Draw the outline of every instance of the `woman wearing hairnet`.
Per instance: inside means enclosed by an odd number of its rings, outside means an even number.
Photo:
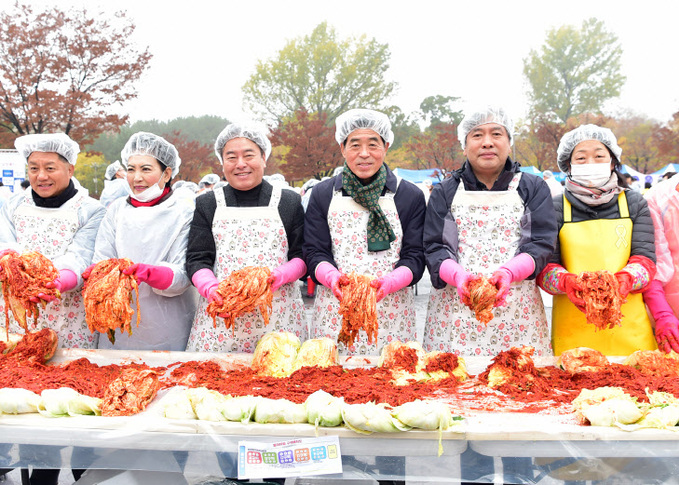
[[[306,212],[304,251],[310,274],[322,286],[318,286],[311,326],[311,338],[328,337],[336,341],[343,323],[339,312],[340,287],[338,283],[341,276],[352,272],[376,277],[378,332],[376,342],[369,343],[366,334],[362,332],[352,346],[337,345],[342,355],[378,355],[383,346],[395,339],[406,341],[417,340],[413,291],[409,286],[418,282],[424,272],[424,256],[422,246],[422,231],[425,207],[424,195],[414,184],[397,178],[385,163],[387,152],[394,137],[388,117],[383,113],[366,109],[354,109],[344,113],[336,119],[336,138],[345,161],[344,165],[335,176],[314,186]]]
[[[181,160],[175,147],[163,138],[152,133],[138,132],[130,137],[121,154],[122,162],[126,170],[130,197],[116,199],[110,206],[97,234],[93,262],[114,258],[129,258],[134,264],[124,272],[135,275],[139,283],[139,298],[134,312],[141,312],[141,324],[133,329],[132,335],[116,333],[115,345],[103,336],[99,340],[99,348],[183,351],[186,346],[197,302],[197,296],[186,273],[185,256],[189,230],[194,208],[193,201],[175,196],[170,186],[171,180],[178,174]]]
[[[463,356],[478,355],[495,356],[498,352],[519,345],[529,345],[535,348],[537,355],[550,355],[549,326],[539,290],[534,279],[547,262],[553,251],[557,233],[556,222],[548,186],[540,177],[520,171],[520,165],[510,158],[514,123],[502,107],[487,107],[467,114],[458,129],[458,137],[463,147],[466,160],[462,168],[433,188],[428,204],[424,232],[425,254],[433,286],[430,296],[425,325],[424,349],[454,352]],[[463,302],[469,298],[469,281],[473,274],[481,274],[489,279],[498,289],[492,321],[485,326],[477,320],[473,311]]]
[[[222,164],[228,185],[201,195],[196,200],[196,208],[189,236],[186,263],[188,273],[202,298],[194,320],[187,349],[191,351],[253,352],[258,341],[266,332],[285,331],[294,333],[302,340],[306,339],[307,329],[305,310],[297,280],[306,274],[306,266],[301,258],[304,218],[300,196],[291,190],[283,190],[280,185],[274,186],[262,179],[271,150],[271,145],[263,128],[251,123],[235,123],[227,126],[219,135],[215,143],[215,151]],[[216,288],[229,274],[247,266],[264,266],[271,269],[271,283],[274,295],[269,324],[265,325],[259,309],[236,318],[234,330],[227,329],[218,318],[216,329],[206,309],[209,302],[222,300]]]
[[[552,319],[552,339],[555,355],[575,347],[591,347],[607,355],[628,355],[637,350],[656,349],[656,343],[651,325],[640,293],[655,276],[654,228],[647,203],[639,193],[626,187],[619,172],[621,149],[614,134],[609,129],[590,124],[582,126],[565,134],[561,139],[557,152],[558,167],[568,175],[564,195],[553,199],[559,230],[559,239],[551,260],[538,277],[539,286],[554,296]],[[586,321],[583,301],[578,295],[577,276],[580,272],[606,270],[614,274],[619,283],[620,296],[628,301],[622,307],[622,325],[613,329],[601,330]]]
[[[17,138],[14,145],[27,162],[27,173],[31,188],[14,197],[3,206],[0,212],[0,257],[6,250],[23,251],[38,251],[51,260],[61,276],[53,283],[61,293],[61,298],[53,301],[42,298],[46,308],[41,308],[35,323],[29,318],[29,330],[34,331],[48,327],[57,331],[60,347],[96,348],[96,338],[87,327],[81,291],[82,281],[80,275],[91,263],[97,230],[105,214],[105,209],[98,201],[88,196],[88,192],[72,177],[80,149],[77,143],[64,134],[33,134]],[[10,332],[20,333],[24,331],[14,321],[10,311]],[[4,303],[0,295],[0,313],[4,313]]]
[[[104,207],[108,207],[113,201],[120,197],[124,197],[129,195],[129,186],[126,177],[126,171],[121,162],[117,160],[108,166],[105,173],[104,188],[100,196],[100,201]]]

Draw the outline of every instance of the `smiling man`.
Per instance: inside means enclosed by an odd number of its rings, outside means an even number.
[[[16,138],[15,145],[20,154],[26,159],[28,177],[31,189],[14,196],[0,211],[0,253],[10,250],[19,252],[38,251],[51,260],[59,272],[59,277],[52,283],[61,293],[61,300],[54,300],[44,295],[45,308],[41,310],[37,320],[29,319],[31,331],[49,327],[57,332],[60,347],[96,348],[96,337],[88,329],[85,318],[85,310],[81,295],[82,272],[91,264],[95,240],[99,226],[105,214],[105,208],[72,178],[80,146],[64,134],[34,134]],[[24,333],[14,321],[10,311],[10,332]],[[4,303],[1,299],[0,313],[4,313]]]
[[[304,213],[299,195],[292,190],[282,190],[280,185],[274,186],[262,179],[271,147],[264,128],[251,123],[239,124],[234,123],[227,126],[219,135],[215,143],[215,153],[222,163],[224,175],[228,183],[225,187],[205,193],[197,197],[195,211],[189,234],[186,262],[187,271],[202,298],[195,316],[187,347],[189,351],[253,352],[257,342],[267,331],[286,331],[294,333],[302,340],[306,339],[307,328],[305,310],[297,280],[306,274],[306,266],[301,258],[304,221]],[[272,271],[270,280],[274,294],[270,320],[267,326],[259,309],[237,318],[233,330],[227,329],[223,323],[214,328],[213,320],[205,311],[211,301],[221,302],[221,297],[216,290],[220,281],[234,271],[242,269],[247,266],[266,266]]]
[[[518,163],[511,160],[510,153],[513,140],[513,122],[502,108],[492,107],[468,114],[457,129],[466,159],[463,167],[433,189],[427,209],[424,236],[425,255],[433,286],[428,307],[424,339],[424,349],[454,352],[463,356],[474,355],[492,356],[513,346],[532,345],[538,355],[550,354],[549,327],[539,291],[534,280],[552,254],[557,236],[555,215],[548,186],[540,177],[521,172]],[[484,275],[498,289],[493,308],[494,317],[490,325],[480,325],[471,309],[465,303],[470,300],[469,285],[472,275]]]
[[[336,341],[342,324],[339,308],[340,289],[338,283],[341,276],[352,272],[374,276],[374,285],[377,289],[377,311],[379,327],[376,343],[369,344],[365,333],[361,332],[354,345],[347,347],[341,342],[338,349],[342,355],[377,355],[385,344],[396,338],[404,341],[417,340],[413,291],[409,286],[418,282],[424,271],[422,236],[425,206],[424,195],[414,184],[397,178],[385,164],[386,155],[393,140],[390,121],[385,114],[372,110],[356,109],[343,114],[336,119],[336,138],[345,161],[341,173],[314,186],[306,212],[304,254],[312,278],[323,285],[317,289],[311,326],[311,338],[328,337]]]

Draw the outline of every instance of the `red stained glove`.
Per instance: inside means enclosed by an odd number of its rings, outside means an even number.
[[[7,254],[13,253],[17,253],[17,251],[10,249],[5,249],[0,251],[0,258],[1,258]]]
[[[327,262],[322,262],[316,268],[315,275],[317,280],[323,285],[331,289],[335,297],[340,301],[342,297],[342,292],[340,288],[339,281],[343,274],[331,264]]]
[[[413,275],[410,269],[406,266],[402,266],[397,268],[393,271],[382,277],[371,281],[370,284],[372,287],[377,289],[376,297],[376,301],[381,301],[386,296],[408,286],[412,281]]]
[[[81,274],[81,277],[85,280],[87,280],[90,276],[92,271],[96,265],[97,264],[93,264],[89,266],[88,266],[85,271]]]
[[[629,294],[633,287],[634,280],[633,276],[629,273],[625,271],[619,271],[614,275],[619,285],[619,293],[622,299],[625,300]]]
[[[658,346],[663,352],[668,353],[672,350],[679,353],[679,321],[675,315],[667,301],[662,284],[657,280],[653,280],[646,288],[643,292],[644,302],[648,307],[655,321],[655,335]]]
[[[500,268],[494,272],[489,281],[492,284],[498,289],[494,305],[496,307],[502,307],[506,305],[506,300],[512,281],[512,275],[506,268]]]
[[[560,291],[564,292],[568,298],[581,312],[585,313],[585,301],[577,295],[583,291],[583,289],[577,282],[577,275],[570,273],[561,273],[558,277],[558,284]]]
[[[134,275],[138,282],[144,282],[155,289],[162,290],[166,290],[172,283],[174,277],[174,273],[171,268],[164,266],[136,263],[123,270],[123,274],[128,275]]]
[[[452,259],[445,259],[439,267],[439,277],[444,281],[450,285],[455,286],[462,302],[469,305],[470,300],[469,283],[473,276],[465,270],[464,270],[460,264]]]
[[[293,259],[279,266],[272,271],[268,281],[271,285],[272,291],[275,291],[285,284],[298,280],[306,274],[306,265],[301,258],[293,258]]]

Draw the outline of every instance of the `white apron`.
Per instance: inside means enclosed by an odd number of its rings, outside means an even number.
[[[539,289],[533,279],[511,284],[506,300],[507,306],[493,308],[494,318],[485,326],[475,318],[474,313],[460,301],[456,288],[447,284],[443,289],[432,288],[427,311],[423,345],[426,351],[440,350],[467,356],[479,355],[494,356],[500,351],[524,345],[533,346],[538,356],[550,354],[549,328]],[[526,217],[523,202],[517,190],[521,175],[517,172],[506,191],[466,191],[461,180],[451,206],[451,213],[457,224],[459,245],[458,256],[460,265],[472,274],[481,274],[489,278],[495,270],[515,256],[521,237],[522,219]]]
[[[78,217],[78,211],[86,195],[79,193],[60,208],[44,208],[25,203],[18,206],[13,216],[17,242],[25,251],[37,251],[51,260],[65,253],[80,227]],[[85,309],[81,288],[62,293],[61,298],[46,304],[45,308],[39,307],[39,319],[27,318],[29,331],[35,331],[48,327],[57,332],[60,347],[69,348],[96,348],[98,334],[94,335],[89,331],[86,321]],[[22,329],[14,320],[10,310],[10,332],[23,333]],[[4,315],[4,300],[2,310]]]
[[[377,277],[381,277],[393,271],[400,258],[403,231],[394,201],[394,194],[389,191],[379,199],[379,203],[387,218],[396,236],[389,249],[384,251],[372,252],[367,250],[367,228],[369,211],[354,201],[351,197],[343,196],[340,190],[334,192],[328,211],[327,219],[332,243],[332,253],[340,271],[345,274],[353,272]],[[377,304],[377,315],[379,324],[376,344],[368,344],[367,336],[363,330],[350,348],[343,344],[337,343],[340,355],[378,355],[384,345],[396,339],[404,342],[417,340],[413,291],[411,287],[407,287],[387,296]],[[342,318],[339,312],[339,302],[333,294],[331,290],[322,285],[317,285],[311,328],[311,338],[329,337],[336,342],[342,325]]]
[[[223,190],[214,191],[218,205],[211,225],[216,247],[216,262],[213,270],[218,280],[223,280],[232,272],[248,266],[266,266],[272,270],[288,261],[288,244],[286,232],[277,208],[281,197],[281,187],[274,186],[269,205],[264,207],[227,207]],[[281,286],[274,294],[269,324],[265,326],[259,309],[235,319],[235,329],[226,329],[223,319],[217,318],[217,329],[213,325],[213,321],[206,311],[208,301],[201,297],[199,306],[196,312],[186,351],[239,352],[253,353],[258,340],[266,333],[277,331],[290,331],[304,341],[307,337],[306,315],[298,283],[296,281]]]

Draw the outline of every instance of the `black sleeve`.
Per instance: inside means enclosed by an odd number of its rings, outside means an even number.
[[[551,263],[562,264],[561,258],[560,247],[560,243],[559,239],[558,234],[563,226],[563,202],[564,194],[552,197],[552,204],[554,209],[557,226],[557,236],[554,250],[548,262]]]
[[[533,273],[528,279],[534,279],[537,275],[546,265],[554,253],[558,233],[556,217],[549,187],[543,179],[524,173],[519,184],[519,193],[524,201],[526,209],[521,222],[522,235],[517,252],[529,254],[535,260],[535,269]]]
[[[439,289],[443,288],[447,285],[439,276],[439,268],[443,261],[451,258],[457,261],[458,238],[456,223],[451,214],[450,207],[460,181],[455,178],[449,178],[434,187],[430,196],[426,209],[425,222],[423,234],[423,239],[426,262],[433,287]]]
[[[401,224],[403,233],[400,254],[396,267],[405,266],[409,268],[413,275],[412,284],[416,284],[421,278],[424,272],[425,262],[423,244],[423,231],[426,205],[423,192],[411,182],[401,181],[395,195],[394,200]]]
[[[312,279],[318,283],[315,277],[315,271],[317,266],[322,262],[328,262],[337,267],[332,254],[332,246],[329,227],[327,220],[327,216],[332,196],[333,187],[332,182],[335,179],[330,179],[315,186],[312,191],[305,215],[304,230],[303,256],[307,266],[307,270]]]
[[[186,259],[186,268],[189,278],[192,278],[195,273],[201,269],[206,268],[213,270],[216,257],[216,248],[212,231],[212,223],[216,209],[216,200],[213,192],[208,192],[196,198],[196,205],[193,219],[191,223],[188,239]]]
[[[304,211],[301,202],[301,197],[296,193],[287,189],[283,189],[281,196],[281,200],[279,204],[279,213],[284,225],[288,242],[288,260],[295,258],[303,258],[303,253],[302,249],[304,238]]]

